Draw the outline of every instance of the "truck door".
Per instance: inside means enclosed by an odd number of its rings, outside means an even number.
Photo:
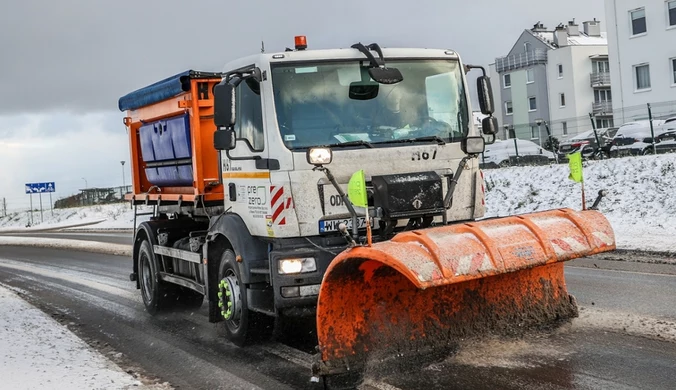
[[[225,194],[225,209],[237,214],[244,220],[253,236],[267,236],[266,218],[270,213],[269,209],[270,199],[270,174],[267,164],[260,163],[267,161],[268,155],[263,123],[263,113],[261,95],[261,85],[255,80],[251,78],[238,84],[236,95],[236,119],[235,130],[237,141],[235,149],[229,152],[229,157],[225,152],[221,153],[223,171],[222,175]]]

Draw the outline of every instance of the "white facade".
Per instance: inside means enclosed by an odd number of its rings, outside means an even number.
[[[570,21],[551,30],[539,23],[521,34],[507,56],[496,58],[495,64],[491,64],[491,76],[499,78],[499,83],[493,83],[501,101],[502,125],[519,138],[526,139],[542,144],[546,139],[545,121],[553,136],[563,140],[592,128],[592,123],[588,115],[592,114],[597,127],[609,127],[613,125],[608,54],[606,33],[601,31],[601,23],[595,19],[580,24]]]
[[[676,0],[605,0],[606,18],[609,22],[608,33],[611,79],[613,86],[613,106],[616,120],[620,123],[646,118],[647,110],[638,109],[648,103],[654,104],[676,101]]]
[[[550,115],[551,127],[555,136],[564,139],[588,130],[592,123],[587,119],[590,113],[594,115],[597,127],[608,127],[612,125],[610,114],[611,102],[606,103],[605,111],[603,103],[610,99],[610,94],[599,93],[600,89],[610,91],[610,84],[592,84],[591,80],[592,74],[598,73],[596,62],[608,62],[608,48],[606,44],[593,44],[569,46],[550,51],[547,67],[547,71],[549,90]]]

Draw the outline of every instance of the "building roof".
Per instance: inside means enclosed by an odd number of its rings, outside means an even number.
[[[608,44],[606,32],[601,32],[601,36],[589,36],[581,31],[580,31],[578,36],[568,36],[568,46],[602,46]],[[543,42],[553,49],[558,48],[554,42],[554,31],[538,31],[526,30],[535,37]]]

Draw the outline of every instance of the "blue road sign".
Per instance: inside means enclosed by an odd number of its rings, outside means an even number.
[[[48,193],[55,192],[55,182],[45,182],[41,183],[25,183],[25,194],[40,193]]]

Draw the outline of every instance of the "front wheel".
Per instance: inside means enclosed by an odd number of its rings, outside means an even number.
[[[235,254],[232,250],[226,249],[221,258],[218,276],[218,305],[221,311],[220,313],[224,320],[227,338],[236,345],[242,347],[255,341],[269,337],[274,329],[274,318],[248,309],[246,287],[241,281],[241,277]]]

